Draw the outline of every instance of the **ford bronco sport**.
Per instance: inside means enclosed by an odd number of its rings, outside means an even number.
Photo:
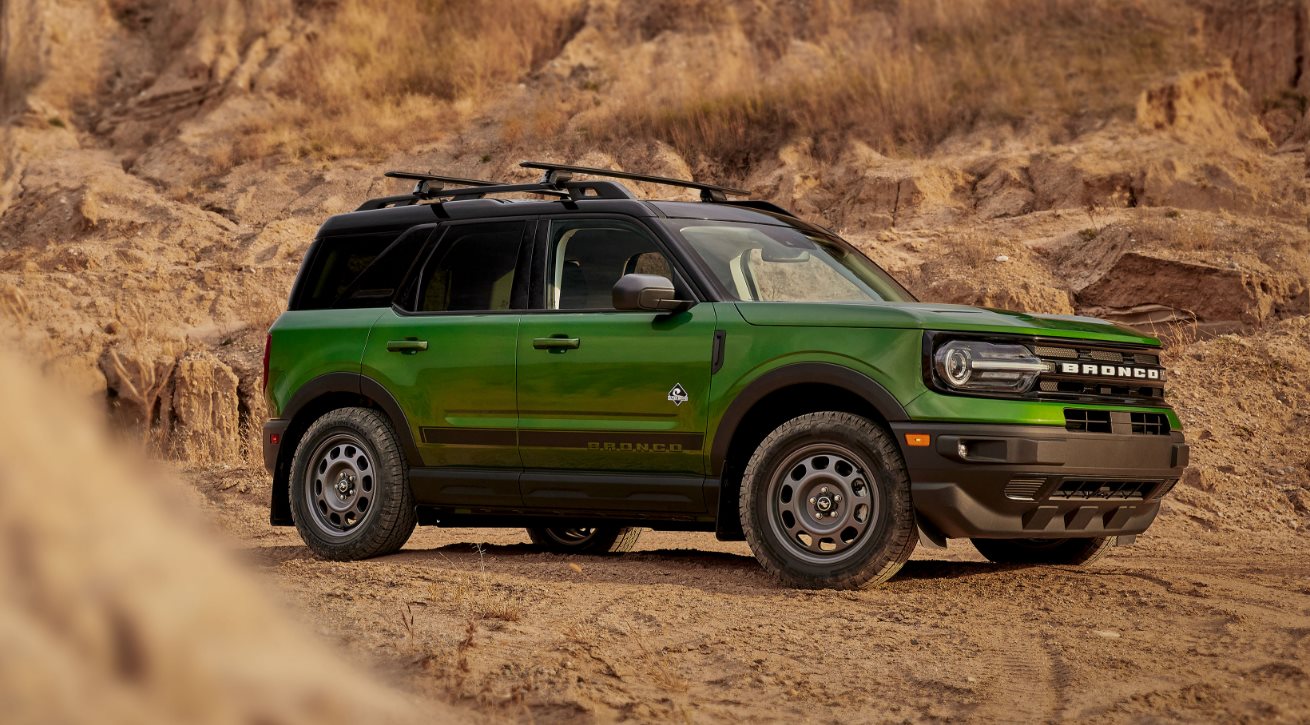
[[[417,525],[525,527],[534,543],[550,551],[599,553],[629,550],[641,529],[715,532],[723,540],[746,540],[763,567],[791,586],[848,588],[886,580],[898,571],[918,542],[941,547],[950,538],[966,538],[994,562],[1081,564],[1145,531],[1188,461],[1188,449],[1165,395],[1158,340],[1098,320],[922,303],[846,241],[767,202],[728,199],[745,193],[709,184],[580,167],[524,162],[545,174],[538,183],[509,184],[391,171],[388,176],[416,181],[413,193],[369,200],[356,211],[328,218],[307,254],[285,311],[270,329],[265,356],[265,390],[271,417],[263,431],[264,460],[273,477],[272,524],[295,525],[311,550],[328,559],[363,559],[399,550]],[[697,189],[702,201],[642,201],[614,178]]]

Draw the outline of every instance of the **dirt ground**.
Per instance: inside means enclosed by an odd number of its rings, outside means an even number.
[[[1090,567],[1004,567],[987,563],[964,541],[945,551],[920,548],[901,574],[884,586],[860,592],[797,591],[779,587],[758,567],[745,544],[717,542],[710,534],[645,532],[635,553],[609,558],[536,553],[522,531],[420,528],[401,554],[368,562],[334,563],[315,559],[291,529],[272,529],[263,523],[257,471],[197,471],[198,488],[215,492],[216,477],[232,492],[212,495],[225,528],[238,536],[240,553],[268,575],[322,635],[382,672],[390,682],[423,698],[464,706],[474,720],[619,721],[631,720],[896,722],[949,720],[1022,721],[1224,720],[1306,722],[1310,710],[1310,547],[1302,535],[1198,534],[1167,506],[1158,525],[1131,547],[1120,548]]]

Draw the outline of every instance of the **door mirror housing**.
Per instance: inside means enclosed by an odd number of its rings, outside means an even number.
[[[612,305],[617,310],[635,310],[665,312],[681,311],[692,306],[693,302],[678,299],[674,285],[668,278],[659,275],[639,274],[626,274],[621,277],[612,289]]]

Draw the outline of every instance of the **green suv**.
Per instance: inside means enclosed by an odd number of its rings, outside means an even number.
[[[768,202],[730,199],[745,193],[713,185],[591,168],[524,162],[545,174],[536,183],[508,184],[393,171],[387,175],[417,182],[412,193],[370,200],[354,212],[327,219],[307,254],[285,311],[271,328],[265,355],[265,390],[271,416],[263,431],[264,460],[273,477],[271,522],[296,526],[309,548],[326,559],[353,560],[395,552],[418,525],[524,527],[538,546],[556,552],[601,553],[630,550],[642,529],[714,532],[722,540],[746,540],[763,567],[791,586],[848,588],[886,580],[902,566],[918,542],[942,548],[949,538],[967,538],[993,562],[1078,564],[1090,561],[1112,544],[1127,544],[1150,525],[1189,458],[1177,417],[1165,401],[1159,341],[1096,319],[1028,314],[918,301],[852,245]],[[642,201],[614,178],[695,188],[702,201]]]

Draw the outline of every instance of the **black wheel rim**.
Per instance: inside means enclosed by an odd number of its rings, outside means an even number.
[[[821,565],[839,564],[859,554],[860,546],[876,531],[882,506],[881,495],[870,472],[855,453],[840,445],[823,443],[804,446],[791,453],[774,470],[766,490],[765,513],[769,527],[788,555],[807,563]]]

